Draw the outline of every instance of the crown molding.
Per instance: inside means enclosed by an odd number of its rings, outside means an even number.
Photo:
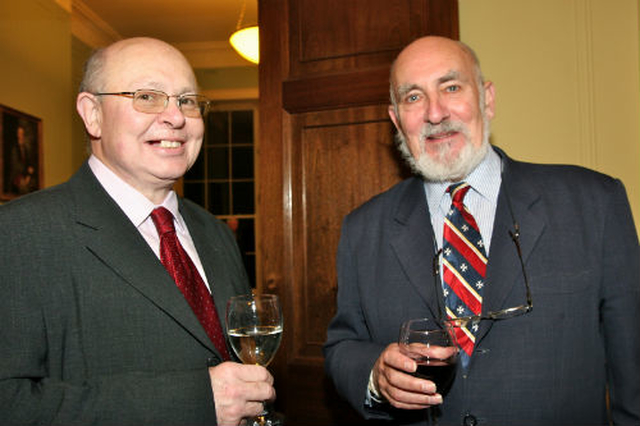
[[[256,87],[249,87],[245,88],[240,88],[220,89],[206,90],[202,92],[208,98],[213,101],[217,101],[238,100],[238,101],[255,100],[259,99],[259,89]]]
[[[66,12],[71,13],[72,5],[72,0],[55,0],[56,5],[57,4],[66,11]]]
[[[71,30],[73,35],[92,48],[97,49],[108,45],[123,38],[119,33],[103,20],[81,0],[72,0],[71,9]]]

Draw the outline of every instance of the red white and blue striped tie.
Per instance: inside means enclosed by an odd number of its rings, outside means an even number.
[[[444,291],[447,316],[451,318],[480,315],[482,308],[482,296],[486,272],[487,258],[482,238],[477,224],[474,218],[462,202],[470,187],[465,181],[451,186],[447,190],[452,196],[452,205],[444,220],[443,245],[443,273]],[[478,324],[471,322],[464,326],[455,328],[457,340],[462,350],[460,356],[463,367],[467,366],[474,347]]]

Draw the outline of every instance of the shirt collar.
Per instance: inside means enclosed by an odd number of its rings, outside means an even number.
[[[90,167],[99,182],[120,208],[136,227],[138,227],[147,220],[154,208],[158,207],[142,194],[123,180],[94,155],[91,155],[88,161]],[[173,215],[179,227],[185,227],[184,222],[179,213],[178,202],[176,193],[172,189],[160,206],[167,208]]]
[[[464,180],[471,186],[471,190],[475,192],[492,204],[496,205],[501,182],[501,158],[491,147],[484,158],[478,165]],[[425,181],[424,185],[429,209],[430,212],[435,212],[440,206],[444,206],[443,209],[447,209],[451,203],[450,198],[446,193],[447,189],[453,182],[433,182]]]

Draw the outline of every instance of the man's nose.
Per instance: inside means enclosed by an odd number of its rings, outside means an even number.
[[[427,108],[425,112],[425,121],[426,121],[432,124],[438,124],[450,117],[448,107],[440,96],[436,96],[432,97],[428,103]]]
[[[171,123],[173,127],[180,127],[185,123],[186,119],[182,111],[177,97],[169,97],[167,105],[164,111],[160,114],[165,122]]]

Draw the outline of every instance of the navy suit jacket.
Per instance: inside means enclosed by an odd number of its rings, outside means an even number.
[[[498,150],[503,158],[503,181],[500,191],[485,283],[483,313],[525,304],[525,285],[514,242],[508,233],[519,223],[522,253],[531,287],[534,310],[526,315],[498,322],[482,321],[477,337],[475,350],[467,370],[458,369],[454,382],[440,407],[440,425],[459,425],[467,415],[481,425],[607,425],[609,414],[617,424],[640,424],[640,275],[638,238],[622,182],[586,169],[572,166],[536,165],[511,160]],[[392,418],[395,424],[424,424],[424,412],[398,411],[385,404],[364,405],[368,378],[375,361],[386,346],[397,340],[401,323],[413,317],[439,318],[437,301],[442,299],[441,288],[433,274],[434,238],[422,180],[414,177],[402,182],[358,208],[344,219],[337,260],[338,276],[337,312],[330,325],[325,350],[325,368],[338,390],[365,418]],[[611,409],[608,414],[606,398],[608,385]]]
[[[213,425],[217,422],[207,367],[220,361],[220,356],[172,279],[139,232],[101,186],[86,163],[69,181],[61,185],[23,197],[0,207],[0,425],[173,425]],[[205,210],[186,200],[180,200],[179,206],[202,262],[223,327],[226,301],[233,295],[250,291],[240,254],[230,229]]]

